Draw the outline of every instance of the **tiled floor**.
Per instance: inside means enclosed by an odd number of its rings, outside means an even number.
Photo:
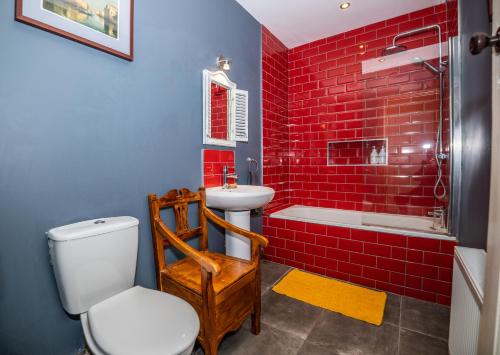
[[[279,264],[263,262],[262,271],[262,331],[257,337],[251,333],[249,320],[244,324],[240,330],[225,337],[219,348],[219,354],[264,355],[289,355],[293,354],[308,355],[342,355],[350,354],[355,355],[389,355],[393,354],[408,355],[448,355],[448,343],[449,309],[443,306],[396,295],[389,294],[383,324],[379,327],[362,322],[274,293],[271,288],[280,278],[288,272],[289,268]],[[203,354],[202,350],[198,348],[196,355]]]

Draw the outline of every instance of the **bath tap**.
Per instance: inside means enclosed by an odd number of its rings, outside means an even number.
[[[239,178],[237,174],[233,173],[234,174],[229,174],[228,171],[228,167],[226,164],[223,168],[223,189],[227,189],[231,188],[227,181],[228,177],[230,180],[231,178],[235,180],[236,183],[238,179]]]
[[[445,216],[446,212],[444,206],[439,206],[441,207],[435,207],[433,211],[428,212],[428,215],[434,218],[434,221],[432,229],[437,230],[441,229],[445,229]],[[439,224],[440,225],[436,226],[436,222],[439,218]]]

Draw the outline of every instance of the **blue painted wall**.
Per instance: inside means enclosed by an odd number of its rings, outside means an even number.
[[[50,228],[86,219],[120,215],[133,215],[141,220],[137,283],[149,287],[155,286],[146,195],[150,192],[164,193],[171,188],[186,186],[195,190],[201,183],[202,113],[202,69],[212,66],[219,53],[233,58],[234,64],[230,75],[240,88],[250,91],[250,144],[239,144],[236,153],[239,172],[246,177],[244,160],[248,155],[260,159],[260,28],[257,22],[233,0],[136,0],[135,59],[132,63],[14,21],[14,1],[0,1],[0,341],[0,354],[71,354],[84,344],[79,321],[70,318],[61,307],[49,261],[45,232]],[[223,246],[221,237],[214,247],[221,250]],[[258,229],[258,219],[252,223]]]

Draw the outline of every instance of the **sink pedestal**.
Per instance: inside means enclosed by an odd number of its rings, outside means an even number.
[[[225,240],[226,251],[226,255],[235,257],[247,260],[251,260],[251,241],[247,238],[243,237],[238,234],[228,231],[226,231]],[[250,230],[250,211],[248,210],[246,211],[225,211],[225,220],[232,224],[244,229]]]
[[[221,187],[213,187],[206,189],[206,206],[224,210],[226,221],[243,229],[250,230],[250,210],[263,207],[273,199],[275,192],[272,188],[262,186],[246,185],[238,185],[236,188],[228,189]],[[250,240],[237,234],[226,231],[226,255],[248,260],[251,260],[251,244]]]

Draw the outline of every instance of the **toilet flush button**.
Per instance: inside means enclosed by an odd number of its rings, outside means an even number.
[[[103,224],[107,222],[104,220],[97,220],[93,223],[97,225],[98,224]]]

